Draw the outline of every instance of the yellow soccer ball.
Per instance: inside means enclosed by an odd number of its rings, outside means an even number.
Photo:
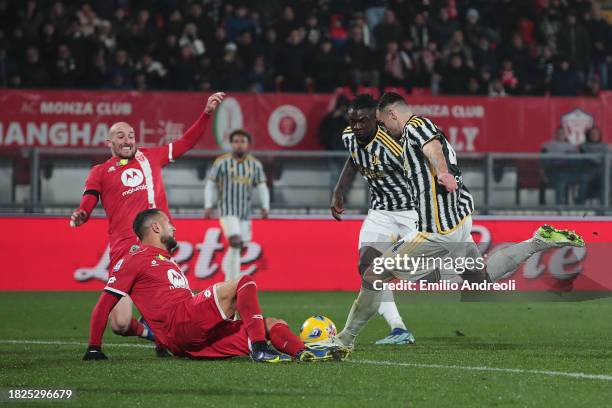
[[[337,334],[336,328],[332,320],[322,315],[318,315],[316,316],[311,316],[305,320],[300,329],[300,337],[303,342],[308,343],[320,342],[329,339]]]

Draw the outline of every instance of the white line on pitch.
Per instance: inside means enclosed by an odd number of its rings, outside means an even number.
[[[470,366],[448,365],[435,364],[417,363],[410,363],[383,361],[366,360],[348,360],[349,363],[395,366],[400,366],[422,368],[447,369],[452,369],[474,371],[478,371],[532,374],[575,378],[608,381],[612,381],[612,375],[600,374],[591,374],[575,372],[569,372],[533,369],[511,368],[506,368],[479,366]]]
[[[576,372],[571,372],[531,369],[513,368],[505,368],[481,366],[469,366],[449,365],[418,363],[412,363],[370,360],[348,360],[347,363],[358,364],[364,364],[393,366],[422,368],[443,369],[451,369],[471,371],[500,372],[507,373],[532,374],[582,379],[586,379],[606,381],[612,381],[612,375],[600,374],[592,374]],[[27,344],[50,345],[64,345],[87,346],[87,343],[83,342],[52,341],[40,340],[26,340],[0,339],[0,344]],[[149,344],[113,343],[105,343],[105,347],[149,348],[153,346]]]

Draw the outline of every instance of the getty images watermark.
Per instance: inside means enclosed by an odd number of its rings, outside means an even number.
[[[375,274],[380,275],[386,272],[391,272],[394,277],[401,280],[388,282],[382,279],[374,280],[373,285],[374,290],[409,291],[457,291],[461,290],[496,291],[516,291],[516,280],[512,279],[501,282],[471,282],[460,277],[467,271],[484,271],[486,267],[485,258],[481,256],[475,257],[435,257],[422,255],[417,257],[397,254],[393,257],[379,257],[374,259],[372,269]]]

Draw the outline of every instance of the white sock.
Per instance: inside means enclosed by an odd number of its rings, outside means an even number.
[[[382,292],[361,288],[358,297],[354,302],[349,313],[345,326],[341,333],[339,333],[338,338],[344,345],[349,346],[353,344],[357,335],[379,308],[382,296]]]
[[[232,280],[230,279],[238,278],[240,274],[240,260],[241,252],[240,248],[236,248],[230,246],[227,251],[223,259],[222,264],[225,275],[225,281]]]
[[[536,253],[549,248],[551,246],[537,239],[530,239],[525,241],[506,247],[495,252],[489,257],[486,265],[486,269],[490,279],[494,282],[503,278],[507,275],[513,272],[524,262],[531,256]]]
[[[393,292],[390,290],[383,291],[382,300],[378,309],[378,313],[383,316],[391,328],[392,329],[400,328],[406,331],[406,327],[399,313],[398,309],[394,300]]]

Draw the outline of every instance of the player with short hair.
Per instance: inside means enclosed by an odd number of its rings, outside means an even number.
[[[249,153],[249,148],[252,142],[252,137],[245,129],[236,129],[229,136],[232,151],[217,158],[214,162],[209,172],[204,190],[205,212],[205,217],[210,219],[216,197],[218,197],[218,205],[220,213],[220,223],[224,234],[230,245],[222,263],[226,281],[239,277],[240,273],[240,258],[243,245],[251,240],[252,236],[251,211],[251,198],[253,187],[256,187],[260,197],[262,218],[268,218],[270,203],[270,196],[262,163]]]
[[[343,131],[342,139],[350,154],[332,194],[331,211],[336,220],[342,221],[343,203],[343,192],[350,186],[356,173],[360,173],[368,185],[371,201],[367,216],[362,225],[359,236],[359,273],[363,274],[376,258],[393,245],[395,241],[417,228],[418,217],[408,183],[403,174],[402,146],[381,126],[377,125],[376,114],[377,103],[370,95],[360,94],[348,106],[348,116],[349,126]],[[415,342],[414,336],[406,327],[394,301],[392,291],[385,291],[385,301],[381,302],[378,311],[392,328],[388,336],[376,342],[376,344],[410,344]]]
[[[70,222],[71,226],[78,227],[87,222],[97,203],[100,199],[109,220],[108,230],[110,249],[110,274],[114,275],[119,269],[117,264],[137,242],[137,238],[131,228],[131,223],[137,213],[148,208],[159,208],[169,215],[166,193],[162,177],[162,168],[173,162],[194,146],[204,133],[210,116],[222,101],[226,94],[219,92],[210,96],[202,113],[193,125],[176,141],[161,147],[149,148],[137,147],[134,129],[128,123],[120,122],[113,124],[110,129],[107,142],[113,156],[105,162],[95,166],[89,172],[79,208],[73,212]],[[111,328],[115,334],[126,336],[139,336],[153,340],[152,335],[146,326],[132,317],[132,302],[126,295],[110,313]]]
[[[494,282],[505,277],[516,269],[533,254],[553,247],[574,246],[584,246],[583,238],[570,231],[559,230],[547,225],[540,227],[530,239],[501,249],[490,256],[482,269],[474,268],[460,275],[452,269],[416,267],[418,258],[449,259],[471,258],[475,260],[480,257],[480,253],[471,235],[473,199],[464,183],[455,152],[443,132],[428,119],[413,114],[403,97],[395,93],[385,93],[378,102],[377,117],[395,137],[402,137],[405,175],[416,200],[419,217],[418,230],[412,231],[384,253],[383,258],[407,257],[413,260],[408,268],[383,268],[382,272],[370,267],[363,275],[360,293],[352,308],[346,325],[337,338],[345,345],[352,346],[357,335],[378,309],[382,293],[374,288],[375,283],[389,281],[395,278],[413,281],[424,279],[447,280],[457,282],[465,280]]]
[[[264,318],[258,301],[257,286],[253,278],[247,275],[225,282],[216,283],[195,296],[190,289],[188,280],[171,256],[178,244],[174,236],[175,229],[166,213],[160,209],[152,208],[138,213],[133,222],[133,229],[141,243],[140,247],[120,260],[117,273],[110,278],[92,313],[89,344],[83,360],[107,360],[101,348],[103,334],[110,312],[121,299],[130,296],[156,335],[156,341],[177,356],[193,358],[218,358],[249,355],[256,362],[278,363],[295,361],[318,361],[341,360],[348,356],[348,349],[335,345],[308,347],[292,332],[284,321],[276,318]],[[233,319],[237,311],[241,320]],[[267,345],[268,338],[276,350]]]

